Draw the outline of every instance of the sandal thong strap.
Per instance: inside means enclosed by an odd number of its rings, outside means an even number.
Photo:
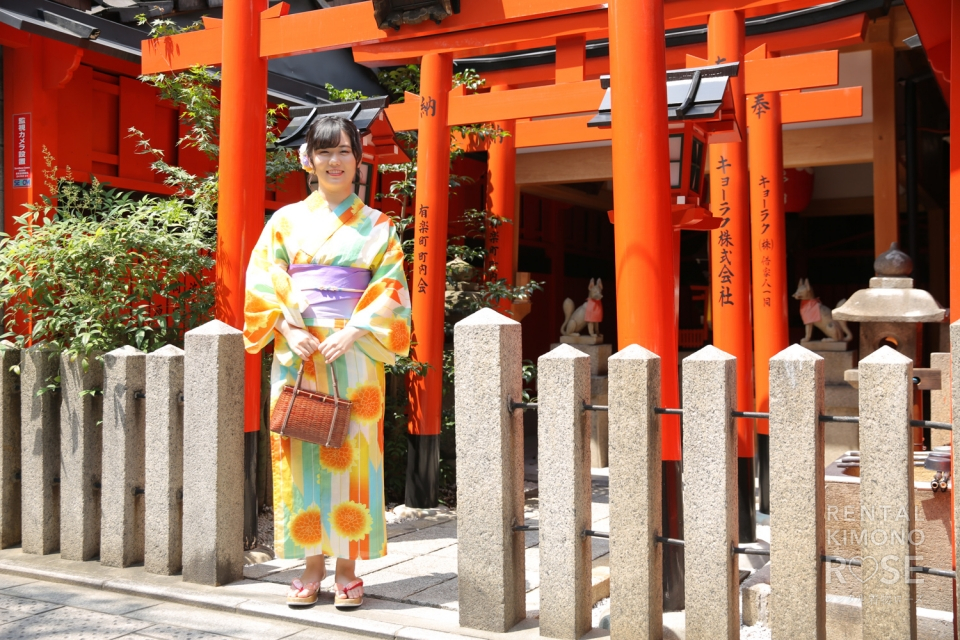
[[[363,583],[362,579],[358,579],[346,585],[341,585],[337,584],[338,589],[341,593],[345,595],[349,591],[358,587],[363,588]]]

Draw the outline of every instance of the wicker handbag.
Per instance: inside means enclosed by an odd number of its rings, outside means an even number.
[[[295,386],[285,385],[271,415],[270,430],[274,433],[331,448],[338,448],[342,446],[348,431],[352,403],[340,397],[336,374],[333,368],[328,366],[333,382],[334,396],[301,390],[304,368],[301,364]]]

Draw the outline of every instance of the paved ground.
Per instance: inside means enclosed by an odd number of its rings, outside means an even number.
[[[0,638],[7,640],[108,640],[116,638],[144,640],[223,640],[229,638],[256,640],[276,640],[282,638],[305,640],[344,640],[358,636],[336,631],[314,628],[231,613],[213,611],[91,588],[0,575]]]
[[[457,595],[457,537],[455,513],[439,512],[434,516],[388,525],[388,555],[380,560],[358,562],[357,569],[365,584],[365,592],[368,597],[454,612],[458,610]],[[245,567],[244,577],[251,580],[287,585],[302,572],[303,561],[276,560]],[[537,531],[526,532],[526,557],[527,616],[534,618],[539,614],[539,552]],[[603,470],[594,470],[592,509],[593,530],[609,532],[608,482]],[[595,572],[595,602],[609,595],[608,564],[609,543],[606,539],[594,538],[592,544]],[[538,526],[538,498],[530,497],[525,503],[525,524]],[[324,588],[333,588],[334,559],[327,559],[328,577],[320,584]],[[444,616],[454,620],[457,616]]]

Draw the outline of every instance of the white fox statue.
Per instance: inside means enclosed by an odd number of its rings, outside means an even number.
[[[853,337],[845,321],[833,319],[831,309],[816,297],[808,279],[802,278],[799,282],[798,288],[792,297],[801,301],[801,313],[805,326],[805,333],[804,342],[811,341],[814,327],[818,328],[826,336],[821,340],[827,342],[850,341]],[[847,301],[844,299],[838,302],[837,307],[841,306]]]

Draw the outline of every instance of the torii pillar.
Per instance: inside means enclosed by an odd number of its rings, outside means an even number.
[[[267,106],[267,60],[259,54],[261,14],[267,7],[267,0],[252,0],[248,2],[227,2],[224,7],[222,56],[222,106],[220,131],[218,230],[216,272],[216,319],[242,330],[244,320],[245,274],[251,253],[263,229],[266,153],[264,140]],[[256,478],[257,438],[260,427],[261,354],[246,354],[244,408],[245,453],[244,530],[245,546],[252,545],[257,535]]]
[[[510,285],[515,284],[515,270],[514,249],[515,227],[518,222],[516,214],[516,120],[494,122],[494,129],[510,134],[497,139],[493,138],[489,144],[486,195],[488,212],[511,221],[507,226],[488,226],[486,239],[488,253],[487,270],[492,280],[503,279]],[[508,91],[510,86],[499,85],[492,88],[492,92]],[[509,302],[503,300],[500,309],[509,309]]]
[[[614,225],[619,350],[636,343],[661,356],[662,402],[665,407],[679,407],[677,311],[674,279],[663,274],[674,274],[675,248],[671,209],[666,86],[666,63],[663,0],[612,0],[609,5],[609,20],[613,145],[614,210],[619,212]],[[663,536],[682,538],[681,452],[679,420],[672,416],[662,416]],[[671,545],[663,545],[664,609],[679,610],[684,608],[682,551]]]
[[[742,142],[710,145],[710,207],[713,214],[723,220],[719,229],[712,231],[710,240],[711,284],[713,298],[713,344],[737,358],[737,408],[741,411],[752,411],[754,403],[750,271],[750,224],[747,159],[747,144]],[[708,58],[711,64],[739,62],[741,73],[730,82],[737,123],[742,135],[746,134],[744,51],[744,16],[740,11],[717,11],[708,17]],[[756,535],[754,451],[754,420],[737,419],[738,442],[739,541],[754,542]]]
[[[432,508],[438,506],[439,436],[441,428],[443,355],[450,156],[450,131],[448,123],[449,94],[452,82],[452,53],[432,53],[422,57],[415,223],[415,247],[411,287],[414,359],[430,367],[424,376],[410,378],[409,385],[408,461],[406,477],[405,505],[416,508]]]
[[[754,325],[762,329],[754,333],[754,342],[756,365],[756,394],[757,412],[769,412],[769,376],[768,365],[770,358],[789,346],[786,268],[786,237],[784,199],[781,101],[779,91],[748,95],[747,119],[749,124],[750,190],[752,246],[753,306]],[[760,460],[761,512],[769,514],[769,421],[760,419],[757,423],[757,447]]]

